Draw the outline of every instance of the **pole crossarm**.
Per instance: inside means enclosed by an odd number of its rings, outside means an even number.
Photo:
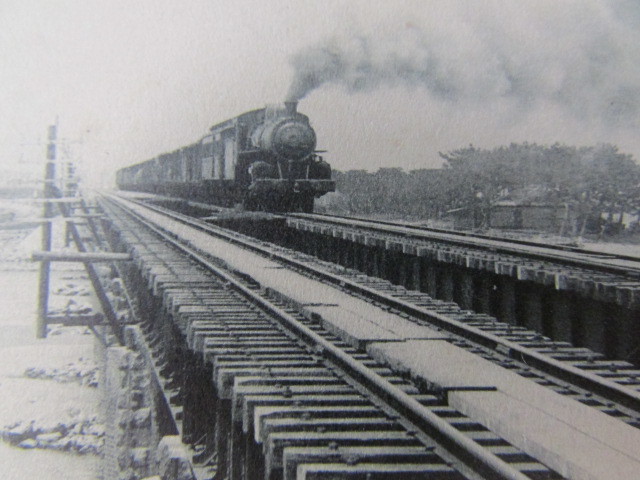
[[[129,253],[92,252],[42,251],[33,251],[31,258],[32,261],[61,262],[76,262],[87,263],[102,262],[127,261],[132,259]]]
[[[30,203],[43,203],[47,204],[56,203],[78,203],[82,200],[78,197],[65,197],[51,198],[47,197],[45,198],[38,198],[23,200],[23,202]]]
[[[103,323],[104,317],[100,312],[92,315],[65,314],[63,315],[60,314],[48,315],[47,320],[47,324],[60,324],[64,326],[94,326]]]
[[[71,217],[38,217],[26,218],[18,222],[3,222],[0,226],[11,225],[28,225],[36,223],[51,222],[61,221],[68,222],[73,222],[84,221],[88,219],[99,219],[104,216],[98,214],[92,215],[85,215],[81,214],[79,215],[75,215]]]

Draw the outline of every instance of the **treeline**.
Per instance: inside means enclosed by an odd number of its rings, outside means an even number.
[[[429,218],[441,218],[445,213],[458,209],[479,209],[486,219],[495,202],[510,200],[520,203],[542,203],[569,207],[579,231],[590,221],[601,218],[622,221],[621,212],[636,215],[640,209],[640,168],[628,154],[619,153],[617,147],[607,144],[589,147],[576,147],[557,144],[549,146],[525,143],[499,147],[489,150],[472,146],[440,154],[445,162],[442,169],[425,169],[406,172],[398,168],[383,168],[374,173],[358,170],[334,173],[338,194],[327,199],[327,209],[352,214],[398,214]]]

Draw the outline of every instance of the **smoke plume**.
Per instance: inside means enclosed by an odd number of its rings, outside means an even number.
[[[539,10],[523,14],[513,2],[489,2],[485,10],[455,9],[435,20],[396,22],[393,27],[332,37],[297,52],[290,60],[294,73],[287,97],[291,100],[299,100],[325,85],[338,85],[350,93],[371,91],[381,87],[403,86],[423,90],[437,100],[465,105],[508,99],[522,111],[537,105],[555,105],[575,117],[595,119],[607,125],[640,126],[640,33],[627,14],[608,9],[607,2],[561,2],[562,6],[542,2]]]

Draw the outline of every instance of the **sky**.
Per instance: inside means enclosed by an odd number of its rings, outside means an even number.
[[[580,145],[611,143],[638,160],[640,151],[640,2],[624,0],[208,0],[1,0],[0,17],[0,173],[42,171],[47,126],[58,121],[61,159],[75,161],[86,185],[111,186],[115,170],[197,141],[212,125],[250,110],[291,97],[299,99],[299,110],[309,116],[327,160],[337,169],[436,168],[442,163],[438,154],[473,144],[484,149],[515,142]]]

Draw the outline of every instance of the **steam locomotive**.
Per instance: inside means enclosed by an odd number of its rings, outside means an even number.
[[[116,171],[116,182],[119,189],[145,192],[189,199],[229,207],[242,204],[246,210],[259,210],[273,212],[299,211],[312,213],[314,198],[335,190],[335,183],[331,178],[331,167],[315,152],[316,136],[307,116],[297,112],[297,102],[286,102],[249,112],[211,127],[209,133],[198,142],[138,164]]]

